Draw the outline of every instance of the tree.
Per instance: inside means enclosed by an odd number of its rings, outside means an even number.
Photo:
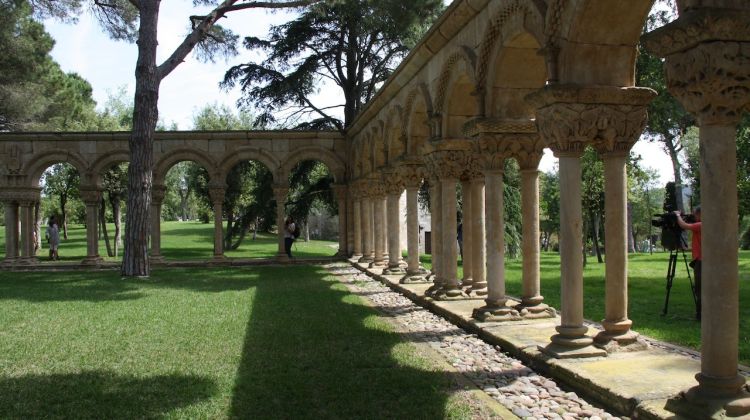
[[[638,47],[638,55],[636,63],[636,85],[654,89],[658,95],[650,104],[648,110],[648,121],[645,132],[650,140],[660,142],[665,151],[669,155],[672,164],[674,179],[677,186],[677,205],[680,210],[686,210],[682,198],[682,166],[680,160],[680,156],[684,148],[683,139],[689,128],[695,125],[695,120],[667,90],[663,60],[648,52],[642,44]],[[673,0],[661,0],[656,3],[648,19],[643,31],[647,32],[667,23],[674,18],[675,9]]]
[[[602,161],[596,152],[592,147],[587,147],[581,158],[582,176],[582,206],[585,230],[590,238],[592,243],[592,249],[599,263],[603,262],[599,243],[602,221],[604,213],[604,169]],[[584,265],[586,260],[584,251]]]
[[[41,184],[44,185],[43,190],[46,195],[51,196],[53,195],[58,197],[60,207],[64,239],[68,240],[67,223],[67,204],[70,199],[78,197],[79,193],[80,178],[77,169],[73,166],[67,163],[56,164],[51,167],[43,174]]]
[[[295,125],[302,129],[343,129],[349,126],[362,108],[375,94],[378,88],[388,77],[394,68],[443,9],[441,0],[348,0],[325,2],[307,10],[294,20],[271,28],[268,39],[246,38],[243,45],[250,50],[261,50],[268,53],[265,61],[234,66],[227,72],[223,85],[228,88],[240,84],[244,94],[241,105],[251,105],[264,110],[258,117],[259,124],[270,125],[277,122],[276,112],[290,108],[283,125]],[[341,90],[343,103],[327,106],[314,103],[313,96],[318,91],[321,81],[331,82]],[[343,121],[331,111],[343,112]]]
[[[308,160],[298,163],[292,171],[290,182],[291,187],[287,204],[286,213],[290,215],[298,222],[307,228],[309,215],[314,210],[321,212],[325,211],[330,214],[335,214],[337,210],[337,204],[334,199],[331,187],[335,181],[326,166],[320,162]]]
[[[549,247],[551,243],[553,234],[559,234],[560,206],[559,175],[556,167],[554,171],[546,172],[542,172],[540,178],[540,200],[541,220],[540,225],[542,231],[543,237],[542,243],[544,247],[545,251],[549,251]]]
[[[91,8],[108,34],[115,39],[136,42],[138,47],[138,57],[135,69],[135,90],[132,134],[129,140],[130,166],[128,173],[128,194],[126,218],[126,244],[121,271],[124,276],[147,276],[151,273],[148,259],[149,213],[153,175],[153,141],[158,119],[158,98],[161,81],[175,70],[195,48],[199,58],[210,60],[217,55],[229,56],[235,53],[237,36],[216,23],[231,12],[255,8],[301,8],[321,0],[290,0],[285,2],[238,0],[193,0],[193,4],[214,7],[208,14],[190,16],[191,29],[179,46],[159,65],[156,60],[158,37],[157,25],[160,8],[160,0],[112,0],[108,2],[90,0]],[[36,11],[62,18],[73,19],[83,6],[83,0],[30,0]]]

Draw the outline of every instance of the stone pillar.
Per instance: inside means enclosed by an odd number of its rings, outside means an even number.
[[[387,265],[389,258],[388,230],[388,226],[387,222],[388,218],[387,205],[387,195],[384,194],[381,199],[380,210],[379,216],[382,222],[381,236],[381,242],[383,245],[383,255],[384,265]]]
[[[34,242],[33,237],[34,227],[33,212],[36,201],[24,200],[19,202],[19,210],[21,229],[21,253],[19,263],[26,264],[36,264],[38,262],[34,254]]]
[[[702,270],[704,281],[702,285],[701,370],[696,376],[698,385],[685,394],[688,405],[679,412],[704,417],[711,415],[741,416],[750,413],[750,398],[745,388],[745,378],[738,374],[739,303],[738,298],[738,248],[735,240],[737,236],[736,129],[743,111],[750,109],[750,68],[747,64],[750,59],[750,5],[746,2],[682,2],[679,19],[647,35],[645,39],[647,48],[664,59],[668,89],[698,121],[700,128],[700,166],[702,209]],[[723,407],[726,413],[716,413],[716,408]]]
[[[387,220],[388,224],[388,244],[389,256],[388,267],[383,273],[393,275],[404,274],[405,270],[400,266],[401,260],[400,231],[401,231],[399,205],[402,189],[395,193],[391,189],[388,195],[387,210],[388,216]]]
[[[225,194],[225,188],[211,187],[209,190],[209,194],[212,202],[214,214],[214,259],[218,260],[222,260],[226,258],[224,254],[223,219],[223,212],[222,208]]]
[[[362,237],[363,243],[363,254],[359,261],[360,263],[367,264],[371,263],[373,260],[373,246],[372,217],[372,202],[369,196],[364,196],[361,202],[361,224],[363,233]]]
[[[473,281],[471,290],[467,293],[478,296],[485,296],[489,293],[486,278],[486,247],[485,238],[486,234],[485,227],[485,181],[483,177],[474,177],[470,183],[471,195],[472,203],[471,207],[472,217],[472,256],[472,269]]]
[[[95,188],[81,188],[80,191],[81,198],[85,205],[86,209],[86,228],[87,250],[87,255],[81,265],[95,266],[101,263],[102,259],[99,254],[99,237],[98,233],[99,223],[98,217],[99,213],[99,207],[101,203],[101,192]]]
[[[277,223],[278,246],[276,260],[283,262],[288,262],[289,258],[285,251],[285,220],[286,216],[285,211],[285,205],[289,190],[289,188],[285,186],[276,186],[273,188],[277,209],[277,215],[276,213]]]
[[[371,268],[376,267],[383,267],[386,265],[385,256],[385,239],[384,235],[386,226],[383,215],[385,211],[385,194],[381,195],[382,191],[378,191],[378,194],[373,199],[373,208],[374,214],[373,218],[374,226],[374,254],[372,263],[370,265]]]
[[[472,258],[473,252],[473,246],[472,237],[473,239],[472,196],[471,185],[470,180],[466,179],[461,182],[463,198],[462,203],[462,238],[463,254],[461,258],[463,270],[461,286],[467,292],[472,288],[473,282],[473,262]]]
[[[464,293],[459,286],[457,271],[458,249],[456,236],[457,230],[457,203],[456,190],[457,178],[449,177],[442,177],[439,181],[440,196],[441,204],[441,237],[442,247],[440,259],[440,265],[442,272],[444,282],[441,289],[436,292],[434,299],[441,300],[456,299],[465,297]]]
[[[526,318],[554,317],[554,311],[544,304],[540,289],[540,238],[539,201],[539,172],[537,168],[538,160],[531,168],[526,168],[521,170],[522,189],[521,193],[522,205],[522,245],[523,261],[522,278],[523,288],[520,314]]]
[[[347,185],[334,185],[333,188],[334,194],[337,200],[339,217],[339,249],[335,256],[342,257],[346,257],[347,255]]]
[[[19,256],[18,242],[19,208],[18,203],[8,199],[5,202],[5,212],[4,216],[5,220],[5,247],[6,253],[4,261],[4,264],[11,264],[15,263]]]
[[[401,283],[423,283],[427,281],[425,276],[426,272],[420,265],[419,254],[419,228],[418,205],[418,196],[419,186],[412,184],[406,186],[407,206],[407,274],[401,281]]]
[[[164,263],[164,258],[161,253],[161,231],[160,226],[162,205],[166,192],[166,186],[156,185],[152,187],[151,216],[151,220],[152,224],[151,229],[151,243],[149,259],[152,264]]]
[[[443,228],[442,224],[441,193],[441,188],[439,188],[437,179],[433,177],[429,181],[430,204],[431,216],[431,253],[433,284],[425,293],[431,297],[434,293],[441,289],[444,283],[444,278],[441,264],[442,258],[442,232]]]
[[[362,210],[362,201],[357,197],[353,203],[353,253],[352,258],[358,259],[362,257],[363,253],[362,248],[362,218],[361,214]]]
[[[355,227],[354,218],[355,211],[354,210],[354,202],[355,204],[354,194],[348,190],[348,195],[346,215],[346,225],[347,237],[346,235],[347,245],[346,249],[347,251],[347,257],[350,258],[354,256],[354,242],[355,244],[354,231]]]

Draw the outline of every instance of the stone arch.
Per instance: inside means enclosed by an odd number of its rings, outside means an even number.
[[[390,110],[387,116],[384,137],[386,142],[387,158],[387,163],[391,164],[396,160],[405,155],[406,151],[406,138],[404,133],[402,121],[403,117],[403,110],[400,105],[395,105]]]
[[[128,150],[124,149],[120,149],[106,153],[94,162],[91,166],[87,175],[87,181],[92,185],[101,186],[101,176],[104,171],[116,164],[130,161],[130,154]]]
[[[313,160],[321,162],[327,166],[336,183],[341,183],[345,180],[346,174],[346,165],[337,155],[328,149],[312,146],[298,148],[288,156],[280,168],[280,179],[287,179],[295,165],[302,161]]]
[[[272,154],[265,150],[251,147],[237,148],[229,155],[223,158],[218,167],[218,178],[223,183],[227,176],[230,170],[240,162],[254,160],[263,164],[272,174],[274,181],[276,181],[280,165],[279,161]]]
[[[218,175],[216,165],[212,158],[198,151],[189,149],[179,149],[181,150],[172,151],[167,154],[156,163],[153,176],[155,185],[164,185],[166,176],[170,169],[176,164],[182,161],[192,161],[200,165],[208,171],[211,179]]]
[[[626,2],[605,2],[594,0],[584,0],[574,3],[557,0],[548,9],[546,22],[548,35],[560,50],[556,60],[559,82],[586,85],[602,85],[626,87],[635,85],[635,62],[637,54],[637,46],[647,17],[654,0],[634,0]]]
[[[373,170],[379,169],[387,164],[387,157],[386,142],[383,122],[379,120],[373,128],[371,137],[372,141],[373,159]]]
[[[461,46],[457,51],[450,55],[443,65],[436,84],[435,105],[435,112],[441,113],[446,109],[449,89],[455,81],[457,73],[465,73],[474,85],[474,90],[477,86],[475,74],[476,62],[476,55],[471,47],[465,46]]]
[[[420,83],[408,95],[404,109],[403,126],[403,133],[406,138],[406,146],[407,154],[411,156],[417,155],[421,146],[427,141],[430,135],[429,116],[433,114],[431,98],[429,91],[426,84]]]
[[[74,166],[77,170],[83,182],[84,176],[87,172],[87,165],[85,159],[80,155],[72,151],[61,149],[52,149],[33,156],[23,168],[22,173],[26,174],[28,186],[35,187],[39,187],[40,179],[46,169],[55,164],[60,163],[68,163]]]
[[[468,121],[481,115],[481,110],[475,75],[475,56],[467,52],[455,56],[464,58],[457,59],[452,63],[447,63],[439,85],[436,106],[437,113],[440,117],[439,136],[447,138],[463,138],[463,125]]]
[[[519,119],[531,118],[534,112],[524,99],[527,94],[544,86],[547,80],[547,67],[543,56],[538,53],[544,42],[542,15],[537,7],[525,0],[515,0],[504,7],[493,19],[490,26],[486,31],[480,47],[479,63],[477,72],[482,112],[484,116]]]

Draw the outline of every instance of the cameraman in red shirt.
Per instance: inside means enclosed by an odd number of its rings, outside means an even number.
[[[695,223],[686,223],[682,218],[678,211],[675,212],[679,227],[685,230],[690,230],[692,233],[691,247],[693,260],[690,265],[694,268],[695,286],[697,307],[696,310],[697,319],[700,320],[701,312],[701,261],[702,257],[701,250],[701,210],[700,206],[696,206],[693,211],[695,219]]]

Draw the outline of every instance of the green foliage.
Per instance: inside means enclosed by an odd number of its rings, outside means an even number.
[[[553,235],[558,234],[560,225],[560,202],[559,179],[559,174],[557,170],[540,173],[540,228],[544,235],[542,245],[547,252],[552,242]]]
[[[750,215],[750,115],[746,113],[738,130],[737,145],[737,174],[739,205],[739,214],[740,220],[745,216]],[[750,228],[747,233],[750,237]]]
[[[293,170],[289,180],[291,187],[286,206],[286,212],[296,220],[306,224],[309,216],[314,209],[318,214],[325,212],[336,215],[337,209],[337,204],[333,196],[331,186],[335,182],[327,167],[319,161],[308,161],[299,162]]]
[[[510,258],[516,259],[520,256],[522,236],[521,190],[520,170],[516,160],[506,160],[504,175],[504,189],[503,194],[505,229],[505,237],[506,255]]]
[[[244,94],[241,104],[254,106],[264,110],[258,117],[259,125],[271,125],[278,122],[276,112],[292,107],[293,111],[287,114],[283,126],[294,125],[304,129],[344,129],[352,122],[362,107],[373,97],[377,90],[442,9],[441,0],[346,0],[321,2],[306,10],[292,21],[271,28],[268,39],[247,37],[243,43],[248,50],[261,50],[268,53],[266,60],[260,63],[248,63],[232,67],[226,74],[223,84],[227,88],[240,84]],[[315,105],[311,97],[319,91],[322,80],[333,83],[342,91],[342,103],[326,107]],[[343,121],[330,111],[343,109]]]

